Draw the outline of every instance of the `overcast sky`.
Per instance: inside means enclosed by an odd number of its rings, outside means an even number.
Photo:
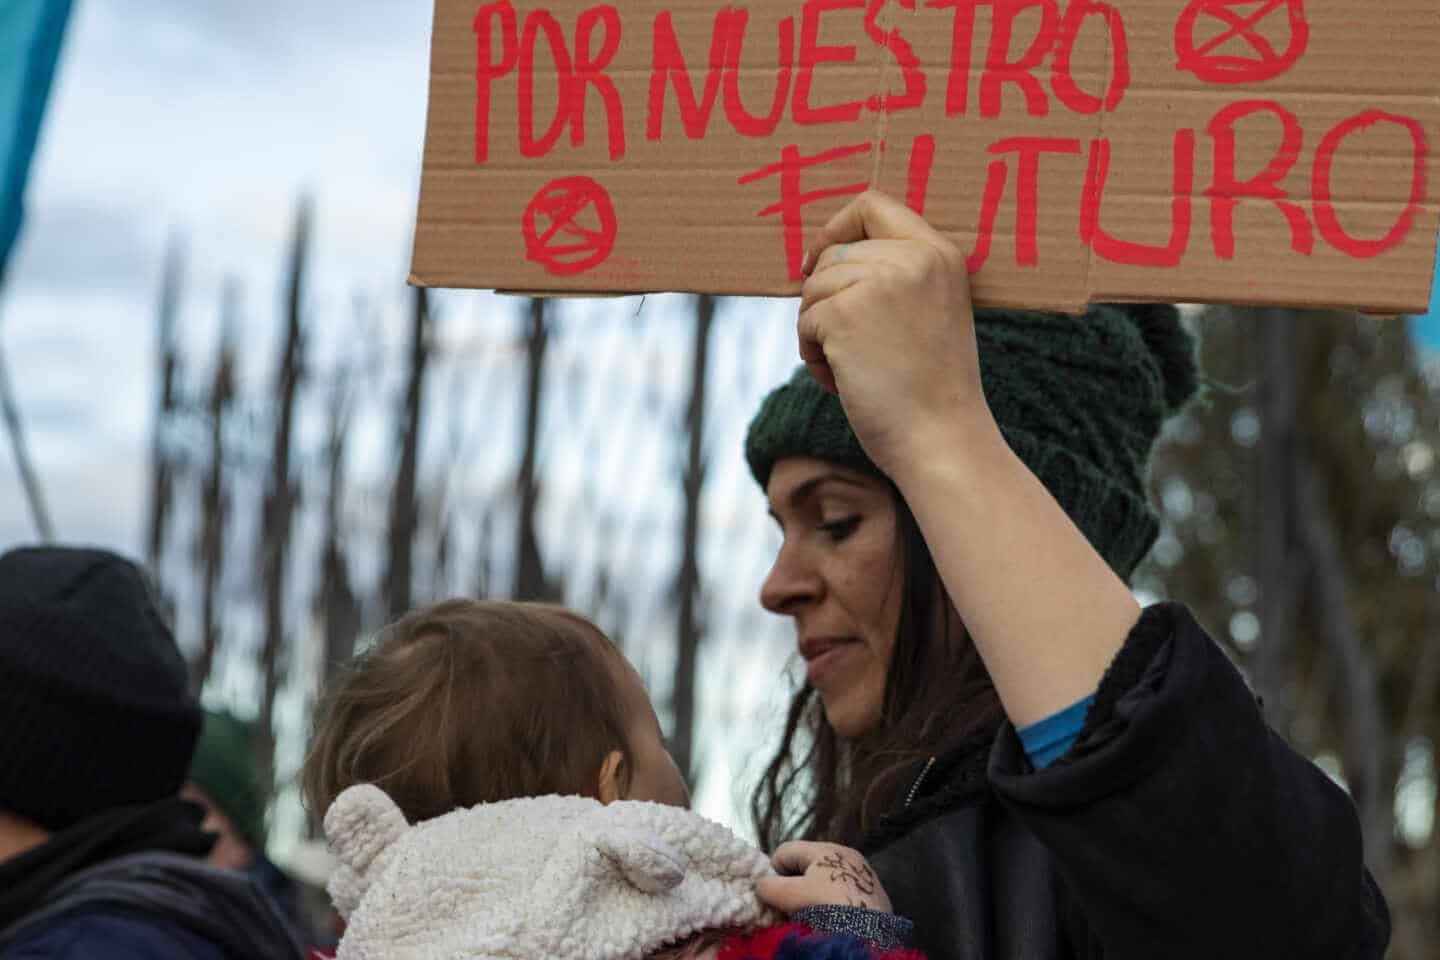
[[[270,0],[231,4],[154,0],[81,0],[75,8],[31,179],[27,220],[12,260],[0,313],[0,330],[58,528],[64,536],[132,547],[139,542],[138,511],[151,392],[154,305],[167,236],[181,233],[190,245],[184,336],[196,345],[208,340],[221,278],[230,273],[243,280],[255,310],[270,310],[296,193],[312,190],[317,206],[315,299],[323,300],[402,283],[422,136],[429,4],[360,2],[288,4]],[[12,468],[0,473],[0,543],[32,535]]]

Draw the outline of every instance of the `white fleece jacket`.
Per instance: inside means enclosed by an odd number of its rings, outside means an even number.
[[[754,881],[772,871],[765,855],[721,826],[685,809],[627,800],[609,804],[575,796],[549,796],[478,805],[410,826],[386,793],[372,785],[358,785],[343,792],[325,814],[325,832],[342,865],[328,884],[333,901],[348,923],[337,960],[636,960],[700,930],[729,927],[750,928],[779,921],[754,895]]]

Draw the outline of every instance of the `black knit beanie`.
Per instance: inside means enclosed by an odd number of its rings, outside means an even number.
[[[184,781],[201,723],[200,708],[189,693],[186,666],[139,570],[134,564],[103,550],[59,547],[32,547],[13,550],[0,557],[0,772],[0,809],[32,820],[55,832],[113,807],[153,802],[176,794]]]
[[[1191,397],[1198,386],[1193,340],[1180,322],[1177,310],[1171,305],[1095,305],[1082,317],[1037,312],[979,311],[975,319],[982,381],[986,399],[1008,444],[1044,484],[1118,575],[1127,580],[1159,533],[1146,491],[1150,450],[1165,420]],[[823,389],[802,365],[787,383],[768,394],[750,425],[744,449],[752,474],[764,489],[775,461],[790,456],[810,456],[878,474],[853,433],[838,398]]]

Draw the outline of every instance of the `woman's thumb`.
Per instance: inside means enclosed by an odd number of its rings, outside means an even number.
[[[835,380],[822,345],[823,332],[818,322],[817,308],[813,307],[800,313],[797,322],[797,334],[800,358],[806,364],[815,380],[824,388],[833,394],[837,392]]]

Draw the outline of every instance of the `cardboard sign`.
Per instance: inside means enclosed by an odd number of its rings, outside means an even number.
[[[808,233],[867,186],[901,197],[967,252],[977,303],[1079,311],[1087,301],[1144,300],[1347,306],[1378,312],[1423,312],[1427,306],[1440,217],[1436,147],[1440,140],[1440,11],[1431,0],[627,0],[436,0],[428,125],[411,282],[416,284],[564,292],[691,291],[724,294],[794,294]]]

